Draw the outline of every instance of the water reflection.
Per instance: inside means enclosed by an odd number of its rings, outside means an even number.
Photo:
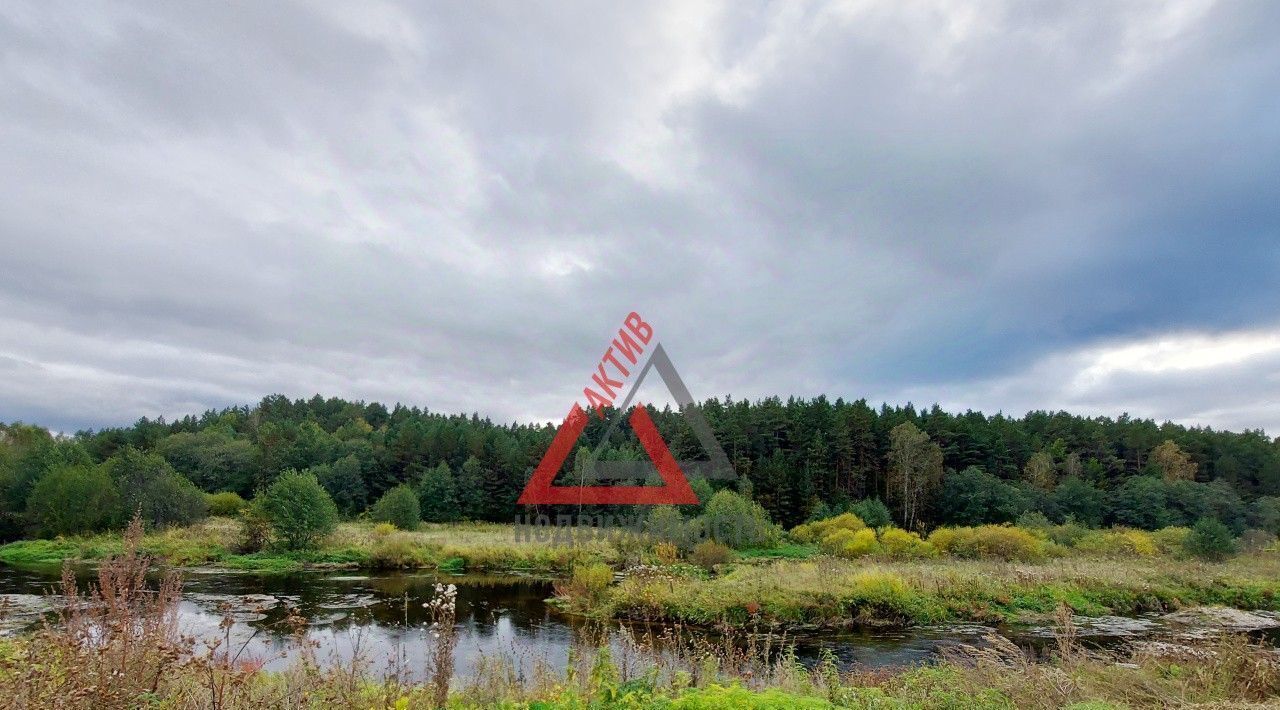
[[[369,673],[389,673],[397,668],[411,677],[421,677],[430,647],[429,619],[422,604],[432,598],[437,582],[457,584],[458,643],[455,662],[456,674],[467,678],[480,666],[500,658],[511,662],[518,677],[531,677],[540,666],[563,670],[575,643],[595,647],[605,638],[615,647],[615,659],[635,651],[625,641],[627,634],[655,640],[661,649],[662,630],[636,625],[605,631],[578,618],[561,614],[544,601],[554,593],[548,580],[511,575],[480,575],[305,573],[275,577],[199,569],[186,572],[179,619],[183,631],[199,639],[220,639],[243,663],[281,670],[297,660],[304,644],[320,663],[349,663],[358,656],[366,661]],[[936,658],[941,649],[959,643],[980,644],[989,627],[971,623],[888,631],[826,632],[788,638],[801,662],[812,665],[825,653],[833,654],[842,668],[915,665]],[[9,633],[29,627],[51,608],[47,595],[58,583],[58,570],[0,567],[0,605],[6,609],[0,633]],[[1157,620],[1105,618],[1082,622],[1082,640],[1093,646],[1109,646],[1160,629]],[[1042,648],[1053,644],[1051,628],[1000,628],[1001,633],[1026,646]],[[307,621],[300,630],[290,625],[290,615],[296,613]],[[220,626],[227,615],[234,621],[228,630]],[[92,571],[82,569],[79,575],[88,582]]]

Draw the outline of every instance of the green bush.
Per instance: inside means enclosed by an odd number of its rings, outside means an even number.
[[[857,502],[850,507],[850,511],[859,518],[869,527],[879,528],[892,524],[891,510],[878,498],[872,498]]]
[[[262,551],[270,541],[272,533],[272,525],[271,520],[264,508],[262,497],[255,499],[243,508],[240,512],[241,535],[237,547],[239,553],[250,554]]]
[[[692,563],[708,571],[712,571],[718,565],[727,563],[732,559],[733,554],[729,547],[711,540],[706,540],[695,546],[690,554],[689,558]]]
[[[139,514],[145,524],[155,527],[174,525],[189,525],[207,516],[207,505],[203,493],[190,481],[175,471],[165,459],[157,454],[142,452],[127,445],[103,464],[120,490],[121,503],[126,517]]]
[[[1167,527],[1152,532],[1151,537],[1161,554],[1172,555],[1182,555],[1185,550],[1185,541],[1192,531],[1188,527]]]
[[[690,551],[700,538],[699,522],[686,519],[675,506],[655,506],[648,516],[645,522],[645,530],[652,537],[672,544],[682,551]]]
[[[261,495],[261,510],[270,521],[274,534],[290,549],[301,549],[313,546],[322,538],[336,529],[339,517],[336,505],[314,476],[291,470],[280,475]]]
[[[701,519],[710,538],[734,548],[763,548],[772,547],[778,543],[782,535],[781,528],[770,521],[767,512],[758,504],[732,491],[725,490],[716,493],[709,502]]]
[[[613,569],[603,563],[588,563],[575,566],[569,580],[563,584],[557,586],[557,591],[559,595],[594,604],[601,601],[608,586],[612,583],[614,576]]]
[[[928,541],[940,552],[967,559],[994,558],[1010,561],[1033,561],[1043,559],[1046,555],[1045,543],[1027,531],[1012,527],[996,525],[986,525],[975,527],[941,527],[929,535]]]
[[[233,517],[239,514],[248,504],[240,495],[234,492],[221,492],[217,493],[205,494],[205,500],[209,514],[216,516]]]
[[[1216,518],[1201,518],[1192,528],[1184,543],[1184,549],[1188,554],[1201,559],[1218,561],[1227,558],[1236,552],[1235,542],[1228,527]]]
[[[892,559],[919,559],[931,557],[936,555],[936,550],[931,544],[925,541],[916,533],[893,527],[882,529],[879,538],[879,543],[883,554]]]
[[[1074,547],[1079,541],[1090,533],[1090,529],[1074,521],[1069,515],[1068,520],[1062,524],[1051,526],[1044,531],[1049,540],[1058,545],[1069,547]]]
[[[379,522],[388,522],[403,530],[410,531],[416,530],[421,523],[420,504],[418,497],[408,485],[399,485],[388,490],[374,505],[370,511],[370,519]]]
[[[113,481],[103,468],[78,465],[54,469],[37,480],[28,497],[27,504],[27,517],[40,535],[49,536],[89,533],[105,529],[121,518],[120,497]]]

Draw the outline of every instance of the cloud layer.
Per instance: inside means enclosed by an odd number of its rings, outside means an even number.
[[[1280,258],[1280,5],[1194,1],[1118,3],[717,3],[456,5],[309,3],[15,3],[0,12],[0,420],[21,418],[65,430],[254,401],[266,393],[339,395],[486,414],[501,420],[561,417],[624,314],[637,309],[648,317],[696,395],[818,394],[1020,411],[1047,406],[1280,432],[1276,375]]]

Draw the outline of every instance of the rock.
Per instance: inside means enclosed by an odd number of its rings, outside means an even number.
[[[1161,618],[1166,623],[1204,628],[1211,628],[1235,631],[1245,631],[1280,627],[1280,621],[1273,617],[1227,607],[1193,607],[1168,614]]]

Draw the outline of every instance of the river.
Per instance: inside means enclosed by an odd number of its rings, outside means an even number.
[[[446,575],[417,573],[306,572],[287,575],[265,575],[199,569],[186,571],[179,620],[182,631],[198,638],[220,637],[219,625],[228,613],[233,619],[230,645],[245,661],[280,670],[298,659],[297,635],[286,621],[292,608],[308,621],[302,633],[321,663],[349,662],[355,654],[369,661],[370,673],[386,673],[397,666],[415,677],[425,665],[430,632],[423,603],[433,597],[436,583],[457,585],[457,622],[456,673],[466,678],[487,661],[507,659],[519,674],[532,674],[539,665],[562,670],[574,645],[598,645],[604,637],[625,657],[628,637],[649,640],[651,647],[664,648],[663,631],[639,624],[613,625],[602,632],[600,626],[559,612],[545,601],[554,592],[550,580],[514,575]],[[842,668],[907,666],[934,660],[945,647],[961,643],[980,644],[990,627],[973,624],[951,624],[900,629],[810,633],[786,638],[801,662],[812,666],[825,651],[833,654]],[[49,608],[49,593],[58,585],[58,569],[0,567],[0,633],[15,633],[32,627]],[[1082,641],[1093,646],[1113,646],[1169,630],[1156,617],[1130,619],[1081,619]],[[1032,626],[1003,626],[998,631],[1026,648],[1041,649],[1051,643],[1051,629]],[[1258,634],[1276,644],[1280,639],[1274,631]],[[88,582],[93,574],[85,568],[79,575]]]

